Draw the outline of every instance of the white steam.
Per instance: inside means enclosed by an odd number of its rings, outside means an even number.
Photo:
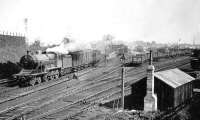
[[[52,48],[49,48],[45,51],[50,52],[55,52],[64,54],[68,54],[70,52],[81,50],[91,49],[91,48],[90,44],[82,43],[75,41],[68,42],[64,41],[62,41],[60,45]]]

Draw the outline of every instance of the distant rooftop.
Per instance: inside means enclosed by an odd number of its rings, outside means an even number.
[[[194,78],[182,71],[177,68],[174,69],[166,70],[165,71],[155,72],[155,77],[156,77],[164,82],[174,88],[176,88],[182,85],[190,82],[194,80],[196,78]]]

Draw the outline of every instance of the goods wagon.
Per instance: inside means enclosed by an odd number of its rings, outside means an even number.
[[[142,52],[144,53],[138,53],[133,55],[133,54],[126,55],[125,58],[126,64],[129,63],[135,65],[140,65],[146,62],[150,58],[150,54],[148,53]],[[160,52],[156,51],[152,52],[153,61],[157,61],[162,58],[166,58],[179,56],[188,55],[187,53],[189,52],[187,50],[181,51],[183,50],[175,51],[174,50],[172,51]]]

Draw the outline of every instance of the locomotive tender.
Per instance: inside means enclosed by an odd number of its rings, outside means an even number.
[[[20,86],[25,86],[29,85],[33,86],[42,82],[46,82],[50,80],[57,79],[62,76],[66,76],[69,78],[76,77],[75,72],[83,69],[87,67],[93,66],[99,61],[100,57],[100,52],[96,50],[83,50],[85,51],[81,51],[69,52],[69,54],[63,54],[52,52],[39,52],[32,54],[34,53],[27,52],[27,55],[22,56],[20,60],[20,65],[23,69],[19,73],[14,75],[14,77],[17,81]]]

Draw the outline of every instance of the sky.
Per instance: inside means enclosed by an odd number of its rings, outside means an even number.
[[[69,37],[81,42],[88,43],[93,41],[102,40],[103,36],[107,34],[111,34],[117,40],[128,42],[137,40],[150,41],[155,41],[159,43],[177,43],[179,39],[181,39],[180,43],[193,43],[193,39],[196,43],[200,43],[200,0],[0,0],[0,31],[16,32],[25,33],[25,28],[24,19],[28,18],[27,27],[29,42],[32,42],[37,39],[41,40],[45,44],[51,44],[60,43],[64,37]]]

